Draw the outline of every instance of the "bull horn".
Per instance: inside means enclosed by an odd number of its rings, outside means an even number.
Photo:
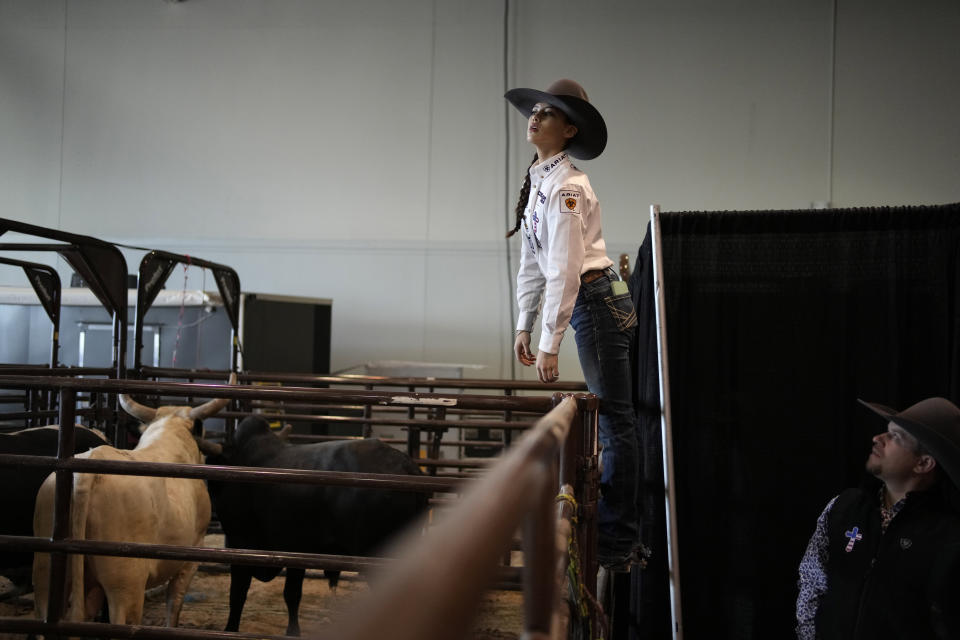
[[[276,433],[277,437],[284,441],[288,441],[290,434],[292,430],[292,425],[289,423],[285,423],[283,427]]]
[[[189,413],[189,417],[194,420],[201,420],[215,414],[225,407],[230,402],[230,398],[216,398],[191,409]]]
[[[230,401],[229,397],[211,400],[190,410],[189,415],[191,419],[197,420],[201,420],[215,414],[225,407]],[[232,386],[237,384],[237,373],[231,372],[228,383]]]
[[[157,409],[143,405],[135,401],[128,394],[119,394],[119,403],[126,413],[136,418],[146,425],[150,423],[156,418]]]
[[[221,444],[212,442],[201,438],[197,438],[197,444],[200,451],[207,456],[213,456],[222,455],[223,447]]]

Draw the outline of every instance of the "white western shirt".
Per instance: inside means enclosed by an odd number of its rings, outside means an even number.
[[[572,164],[565,151],[530,168],[530,196],[524,215],[520,264],[517,280],[517,299],[520,312],[516,330],[531,331],[542,299],[542,331],[538,350],[556,354],[572,315],[580,285],[580,275],[588,271],[610,267],[614,264],[607,256],[601,228],[601,208],[586,175]]]

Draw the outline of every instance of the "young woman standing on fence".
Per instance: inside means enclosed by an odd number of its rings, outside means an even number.
[[[634,560],[638,541],[637,490],[640,464],[637,421],[632,402],[632,380],[629,353],[637,318],[629,292],[612,267],[602,235],[600,206],[586,175],[574,166],[570,157],[589,161],[602,153],[608,137],[602,115],[591,105],[583,88],[571,79],[554,82],[546,91],[521,88],[508,91],[504,97],[528,118],[526,138],[537,150],[527,173],[516,208],[516,225],[507,237],[521,231],[521,256],[517,284],[519,315],[514,350],[518,361],[527,367],[535,364],[540,381],[551,382],[559,378],[558,349],[568,324],[574,328],[580,363],[589,391],[600,397],[599,438],[602,448],[601,497],[598,512],[599,539],[598,556],[602,567],[625,568]],[[531,351],[530,337],[542,299],[542,330],[536,355]]]

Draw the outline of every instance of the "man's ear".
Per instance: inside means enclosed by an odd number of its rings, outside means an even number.
[[[924,454],[919,456],[914,467],[914,471],[919,474],[931,473],[936,468],[936,460],[930,455]]]

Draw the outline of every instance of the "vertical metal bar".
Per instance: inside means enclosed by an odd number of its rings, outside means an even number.
[[[582,434],[583,442],[583,458],[576,487],[582,487],[582,494],[579,498],[580,508],[578,527],[579,551],[586,590],[596,599],[596,581],[592,578],[597,575],[597,546],[598,530],[596,525],[599,494],[598,441],[598,410],[599,402],[596,397],[588,397],[578,401],[578,405],[583,407],[581,414],[582,419],[578,427]],[[599,630],[599,625],[594,625],[595,630]]]
[[[408,427],[408,454],[411,458],[416,459],[420,458],[421,431],[419,427],[412,425]],[[408,419],[413,420],[416,418],[414,405],[407,408],[407,415]],[[412,386],[407,388],[411,395],[415,393],[416,387]]]
[[[51,348],[50,365],[52,370],[57,367],[60,346],[59,337],[59,319],[58,317],[57,322],[52,329]]]
[[[145,278],[143,270],[143,264],[141,264],[141,268],[138,273],[137,292],[134,316],[133,366],[133,370],[137,378],[143,379],[143,372],[142,351],[143,347],[144,319],[147,308],[147,295]],[[158,366],[155,362],[152,366],[156,367]]]
[[[501,439],[505,449],[509,447],[512,441],[512,435],[513,431],[510,429],[502,429]],[[509,423],[512,419],[512,410],[504,410],[504,421]],[[508,397],[514,394],[512,389],[505,389],[504,394]]]
[[[119,394],[115,393],[111,393],[105,399],[105,404],[108,412],[113,418],[111,424],[111,430],[107,430],[107,440],[113,444],[116,448],[126,449],[126,430],[124,423],[127,419],[119,404]]]
[[[239,364],[239,337],[236,328],[231,328],[231,344],[230,367],[230,372],[237,372]]]
[[[556,541],[556,510],[555,503],[556,489],[553,482],[557,475],[557,465],[555,461],[543,476],[535,503],[524,518],[523,535],[524,564],[523,571],[524,613],[524,637],[532,637],[534,633],[549,636],[555,601]]]
[[[580,463],[583,458],[583,445],[584,435],[582,410],[578,401],[577,412],[573,419],[573,423],[567,437],[564,442],[561,449],[559,477],[559,482],[561,486],[568,484],[572,486],[578,486],[577,479]]]
[[[60,320],[61,306],[60,301],[62,292],[58,292],[56,299],[56,311],[52,318],[53,322],[51,338],[51,354],[50,361],[51,373],[55,373],[57,367],[60,348]],[[52,409],[54,404],[54,390],[50,389],[45,392],[45,409]],[[50,424],[51,420],[46,420],[44,424]]]
[[[662,241],[660,225],[660,205],[651,205],[651,221],[654,292],[656,297],[656,306],[657,348],[659,367],[661,410],[662,444],[666,508],[666,527],[668,551],[668,567],[670,582],[671,609],[673,620],[673,639],[682,640],[683,636],[681,602],[679,553],[677,523],[676,496],[673,456],[672,419],[670,395],[666,307],[663,283]]]
[[[224,420],[224,428],[227,435],[227,442],[233,442],[233,437],[239,422],[238,418],[234,416]],[[227,408],[234,412],[238,412],[244,410],[242,401],[237,398],[232,398]],[[230,384],[232,380],[237,385],[241,384],[236,369],[231,369],[227,376],[226,384]],[[245,410],[249,413],[249,407]]]
[[[362,433],[363,437],[367,438],[372,436],[372,422],[364,422],[362,425]],[[372,416],[372,404],[364,404],[363,417],[369,420]],[[365,386],[365,390],[372,391],[374,386],[369,384]]]
[[[42,399],[45,411],[53,410],[54,400],[53,390],[48,390],[44,392]],[[53,424],[53,417],[41,418],[41,424],[45,425],[49,425]]]
[[[117,371],[118,380],[126,378],[127,364],[128,332],[127,300],[123,300],[122,306],[118,311],[119,320],[118,318],[119,332],[118,357],[119,365]]]
[[[24,391],[24,428],[29,428],[33,426],[31,414],[34,410],[34,399],[33,390],[27,387]]]
[[[54,400],[55,396],[55,392],[53,389],[49,389],[42,393],[42,400],[45,412],[53,410],[55,404]],[[54,419],[53,416],[41,419],[41,424],[46,425],[54,424]]]
[[[115,312],[113,318],[113,372],[109,377],[120,379],[125,378],[125,363],[120,358],[121,347],[120,334],[126,331],[125,323],[121,323],[119,312]],[[119,409],[119,394],[112,394],[110,398],[110,407],[114,412],[113,432],[107,434],[108,440],[114,447],[122,449],[126,448],[126,435],[121,423],[124,419]],[[123,343],[125,346],[125,334]]]
[[[126,337],[120,335],[126,330],[121,322],[119,313],[115,312],[113,316],[112,343],[112,368],[114,372],[112,377],[119,379],[124,379],[124,374],[125,364],[121,358],[121,339]]]
[[[431,426],[427,428],[427,458],[434,459],[439,459],[443,433],[445,428]],[[429,408],[427,418],[432,421],[445,421],[446,417],[446,407]],[[433,466],[427,470],[429,475],[436,476],[438,471],[438,466]]]
[[[89,391],[87,398],[87,408],[92,411],[89,415],[88,420],[89,425],[98,428],[103,428],[98,423],[101,415],[100,404],[102,393],[94,391]]]
[[[70,506],[73,484],[73,472],[63,469],[56,469],[55,474],[56,480],[52,539],[56,542],[70,537]],[[66,575],[67,553],[53,551],[50,555],[50,566],[47,622],[58,622],[63,616],[66,606],[67,595],[66,588]],[[60,424],[57,457],[60,461],[72,457],[75,443],[75,414],[76,392],[69,388],[62,388],[60,392]]]

